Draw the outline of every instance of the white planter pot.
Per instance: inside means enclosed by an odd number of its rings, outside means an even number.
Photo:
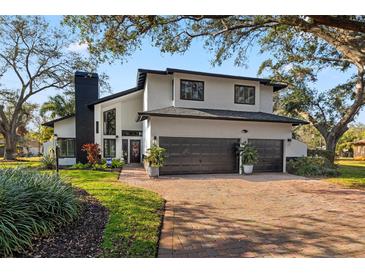
[[[253,170],[253,165],[243,165],[244,173],[245,174],[252,174]]]
[[[148,172],[149,177],[159,177],[159,168],[157,167],[153,167],[149,166],[147,169],[147,174]]]

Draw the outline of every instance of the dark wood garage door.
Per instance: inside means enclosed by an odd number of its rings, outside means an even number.
[[[271,172],[283,172],[283,140],[253,139],[249,139],[247,142],[257,149],[258,153],[258,163],[254,165],[254,171]]]
[[[160,174],[164,175],[171,174],[188,174],[221,173],[234,173],[238,172],[238,158],[236,155],[235,146],[239,143],[239,139],[213,138],[196,138],[174,137],[159,137],[159,145],[167,150],[167,159],[164,167],[160,168]]]

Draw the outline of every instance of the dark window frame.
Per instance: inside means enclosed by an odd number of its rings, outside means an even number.
[[[234,103],[237,104],[251,105],[255,105],[256,103],[256,87],[254,86],[238,84],[235,84],[234,87]],[[253,103],[238,102],[237,100],[237,96],[236,95],[237,89],[235,88],[240,87],[253,88],[254,92],[253,101]]]
[[[76,138],[57,138],[57,145],[59,149],[59,158],[75,158],[76,156]],[[68,151],[64,154],[62,153],[61,146],[60,142],[64,142],[65,141],[73,141],[73,153],[69,154],[68,155]],[[68,150],[68,146],[66,145],[67,148],[66,149]]]
[[[116,135],[116,108],[112,108],[114,109],[110,109],[103,112],[103,135],[107,135],[111,136],[112,135]],[[114,118],[114,129],[112,134],[109,134],[106,122],[105,121],[105,117],[108,112],[114,112],[115,117]]]
[[[104,158],[115,158],[116,156],[116,139],[106,138],[104,138],[103,141],[103,154]],[[114,154],[112,155],[108,155],[107,156],[105,147],[106,141],[107,141],[114,141]]]
[[[181,100],[196,101],[204,101],[204,100],[205,94],[204,96],[205,90],[205,82],[203,81],[197,80],[181,79],[180,80],[180,98]],[[183,81],[191,82],[202,83],[203,92],[202,93],[202,98],[200,99],[193,99],[195,98],[188,99],[183,97],[183,92],[182,88],[183,84],[182,85]]]

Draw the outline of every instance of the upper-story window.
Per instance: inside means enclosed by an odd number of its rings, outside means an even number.
[[[205,101],[204,100],[204,83],[203,81],[185,80],[181,80],[180,83],[180,99],[187,100]]]
[[[110,109],[112,110],[105,111],[103,114],[103,134],[106,135],[116,135],[116,109]]]
[[[254,86],[236,85],[234,87],[234,102],[237,104],[245,104],[254,105],[255,103],[255,88]]]

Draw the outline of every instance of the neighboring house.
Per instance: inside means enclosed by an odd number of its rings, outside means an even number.
[[[361,158],[361,159],[365,158],[365,140],[359,140],[361,141],[354,142],[353,145],[353,155],[354,159],[356,159]]]
[[[41,151],[41,145],[38,141],[34,140],[27,140],[26,143],[23,143],[17,146],[17,155],[20,156],[39,156]],[[0,141],[0,157],[2,157],[4,156],[5,148],[5,142],[1,140]]]
[[[98,74],[76,72],[75,77],[76,111],[75,115],[64,117],[44,124],[53,127],[60,147],[60,164],[68,165],[86,161],[86,154],[80,150],[83,143],[100,143],[103,158],[124,158],[127,163],[141,163],[146,150],[155,143],[167,149],[167,160],[165,166],[160,169],[160,174],[209,173],[229,173],[238,172],[238,159],[235,148],[240,143],[246,141],[257,148],[260,161],[254,166],[256,171],[285,171],[286,158],[306,156],[307,150],[306,145],[292,138],[292,127],[307,122],[296,119],[273,114],[273,94],[286,87],[284,84],[274,83],[267,79],[244,77],[174,69],[169,68],[165,70],[156,70],[138,69],[136,87],[99,99],[98,86]]]

